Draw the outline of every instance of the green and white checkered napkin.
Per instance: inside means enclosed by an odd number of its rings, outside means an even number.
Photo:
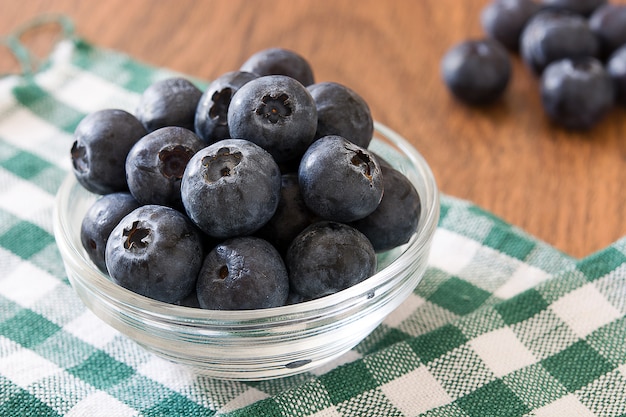
[[[80,301],[68,283],[52,233],[51,221],[55,192],[70,167],[69,151],[75,126],[85,114],[109,106],[133,111],[140,93],[155,80],[174,74],[170,71],[149,67],[117,52],[100,49],[78,39],[62,41],[43,68],[33,74],[0,78],[0,415],[5,416],[303,416],[329,417],[348,416],[626,416],[626,239],[582,260],[575,260],[467,202],[443,196],[441,217],[426,275],[413,294],[364,341],[339,360],[310,374],[269,381],[250,383],[221,381],[197,375],[148,353],[95,317]]]

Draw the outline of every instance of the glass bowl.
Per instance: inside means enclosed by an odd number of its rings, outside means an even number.
[[[164,358],[215,378],[234,380],[261,380],[287,376],[307,371],[331,361],[354,347],[379,325],[385,317],[408,297],[422,278],[426,268],[430,247],[439,217],[439,198],[436,182],[426,161],[407,141],[389,128],[377,123],[370,149],[406,175],[416,188],[421,198],[422,206],[418,229],[407,244],[378,255],[379,265],[378,272],[363,282],[335,294],[298,304],[259,310],[237,311],[213,311],[168,304],[138,295],[115,284],[92,263],[81,245],[80,228],[83,215],[98,196],[87,192],[70,173],[58,191],[54,214],[54,232],[70,283],[84,303],[95,315],[146,349]]]

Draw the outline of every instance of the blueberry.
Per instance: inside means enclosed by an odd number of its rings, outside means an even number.
[[[606,68],[613,81],[617,100],[621,105],[626,105],[626,44],[615,51],[608,60]]]
[[[89,191],[98,194],[105,194],[122,191],[128,191],[125,172],[125,163],[128,152],[137,141],[147,133],[140,121],[133,115],[121,109],[104,109],[89,114],[83,118],[77,126],[74,133],[74,142],[71,148],[71,155],[73,171],[79,183]]]
[[[283,256],[286,252],[288,247],[293,240],[299,233],[316,220],[316,216],[310,211],[304,202],[300,190],[297,173],[288,173],[281,176],[281,190],[279,203],[273,217],[255,234],[265,239],[275,246]]]
[[[176,126],[183,127],[190,130],[194,130],[194,122],[196,109],[199,101],[202,95],[202,91],[187,79],[179,77],[173,77],[158,81],[150,85],[142,94],[137,108],[135,113],[137,117],[144,125],[149,132],[168,126]]]
[[[508,85],[511,75],[511,65],[507,50],[498,42],[491,39],[481,39],[479,40],[466,40],[454,46],[444,55],[441,65],[442,76],[445,83],[454,96],[467,104],[474,105],[485,105],[493,102],[502,96]]]
[[[195,132],[202,140],[208,144],[214,143],[219,140],[231,138],[228,127],[227,113],[233,95],[240,87],[258,76],[249,72],[237,71],[233,71],[224,74],[212,81],[201,97],[196,110],[195,117]]]
[[[543,107],[552,120],[569,129],[588,129],[597,124],[602,117],[612,108],[614,100],[614,88],[610,77],[600,61],[594,58],[589,57],[576,59],[565,59],[554,62],[545,69],[540,81],[541,96]]]
[[[399,171],[393,168],[382,166],[384,190],[383,198],[374,212],[362,219],[356,221],[350,224],[369,238],[376,252],[380,252],[392,249],[408,242],[417,229],[421,210],[421,201],[418,192],[406,176]]]
[[[564,10],[547,9],[535,14],[530,20],[522,33],[520,41],[520,51],[523,61],[534,74],[540,75],[547,65],[554,61],[565,58],[574,58],[590,56],[597,56],[599,52],[599,45],[598,40],[589,27],[587,19],[580,15]]]
[[[307,86],[314,83],[314,77],[312,69],[308,61],[296,52],[282,48],[269,48],[257,52],[250,56],[241,66],[239,70],[254,73],[260,76],[273,75],[283,75],[291,77],[297,80],[304,85]]]
[[[317,113],[314,101],[307,89],[299,82],[292,78],[280,75],[271,75],[257,78],[245,84],[234,94],[228,110],[228,127],[232,137],[250,140],[265,149],[280,163],[299,158],[305,151],[314,139],[317,123]]]
[[[483,29],[490,37],[498,41],[511,51],[517,51],[519,47],[519,42],[521,34],[526,24],[532,16],[540,10],[541,6],[536,2],[532,0],[493,0],[483,8],[480,16]]]
[[[203,259],[203,251],[200,233],[185,215],[172,208],[158,205],[145,205],[136,209],[123,218],[111,233],[107,243],[105,257],[107,269],[112,281],[134,292],[163,302],[174,303],[186,297],[193,291]]]
[[[622,45],[626,44],[626,5],[622,4],[605,4],[595,10],[589,19],[589,25],[592,32],[598,37],[601,50],[601,57],[607,58],[618,48]]]
[[[82,220],[80,234],[81,242],[89,257],[100,270],[106,273],[105,255],[106,243],[111,232],[121,219],[132,211],[141,205],[129,192],[117,192],[105,195],[99,198],[90,206]]]
[[[186,212],[195,224],[208,235],[222,239],[253,233],[270,220],[276,210],[280,198],[281,176],[278,166],[269,153],[252,142],[241,139],[226,139],[215,143],[197,152],[190,160],[184,173],[181,184],[181,196]]]
[[[183,298],[177,301],[173,302],[173,304],[186,307],[197,308],[201,308],[199,302],[195,288],[193,291]]]
[[[289,292],[289,280],[284,262],[275,248],[265,240],[254,237],[239,237],[229,239],[218,245],[206,256],[197,280],[197,295],[199,303],[202,308],[214,310],[243,310],[258,309],[282,306],[286,303]]]
[[[584,16],[588,16],[594,12],[594,10],[601,6],[607,2],[607,0],[542,0],[542,5],[551,8],[567,10]]]
[[[127,156],[126,165],[126,177],[131,194],[142,204],[151,204],[166,205],[181,210],[183,209],[180,190],[181,178],[188,162],[195,153],[204,147],[204,143],[191,131],[185,128],[173,126],[168,126],[156,130],[146,135],[135,144]]]
[[[336,135],[341,136],[364,148],[368,147],[374,131],[373,120],[370,109],[366,101],[354,91],[346,86],[333,82],[321,82],[306,87],[313,97],[317,111],[317,128],[315,137],[319,138],[330,135]]]
[[[360,232],[352,227],[345,224],[329,221],[320,221],[309,226],[295,238],[288,250],[286,261],[292,291],[300,295],[305,299],[316,299],[343,290],[365,280],[375,273],[377,261],[374,249],[368,239]]]
[[[307,151],[301,161],[298,172],[299,185],[305,203],[310,210],[322,218],[342,222],[350,222],[365,217],[374,211],[380,203],[383,193],[383,175],[379,164],[372,153],[339,136],[326,136],[314,142]]]

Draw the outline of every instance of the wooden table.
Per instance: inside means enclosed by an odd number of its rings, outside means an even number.
[[[4,34],[43,12],[65,14],[73,20],[78,34],[96,45],[121,51],[150,64],[168,67],[194,76],[210,79],[238,67],[253,52],[273,45],[296,50],[309,60],[319,81],[335,81],[346,84],[361,94],[369,103],[375,119],[391,127],[410,140],[431,164],[442,193],[469,200],[572,256],[584,257],[626,235],[626,196],[624,167],[626,159],[626,108],[616,109],[591,131],[584,133],[567,132],[551,124],[541,109],[537,80],[530,75],[518,57],[514,56],[514,76],[505,97],[497,105],[483,109],[468,108],[453,100],[440,79],[440,60],[447,49],[460,40],[484,36],[479,21],[480,10],[489,0],[412,0],[396,1],[362,0],[275,1],[111,0],[97,2],[73,0],[9,0],[0,14],[0,33]],[[27,40],[39,54],[44,54],[52,37],[34,32]],[[3,50],[0,56],[1,70],[17,68]]]

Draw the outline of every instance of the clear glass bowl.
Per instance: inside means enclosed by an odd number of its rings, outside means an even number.
[[[376,131],[370,149],[408,177],[420,194],[422,207],[418,230],[406,245],[379,255],[379,272],[359,284],[335,294],[303,303],[275,308],[249,311],[212,311],[167,304],[138,295],[115,284],[90,261],[80,242],[80,225],[85,212],[97,197],[83,189],[71,173],[58,190],[54,215],[54,233],[71,284],[86,306],[101,319],[146,349],[173,362],[191,367],[196,371],[216,378],[236,380],[262,380],[301,373],[331,361],[354,347],[379,325],[387,315],[406,299],[423,277],[433,236],[439,218],[439,198],[436,182],[426,161],[407,141],[385,126],[375,123]]]

